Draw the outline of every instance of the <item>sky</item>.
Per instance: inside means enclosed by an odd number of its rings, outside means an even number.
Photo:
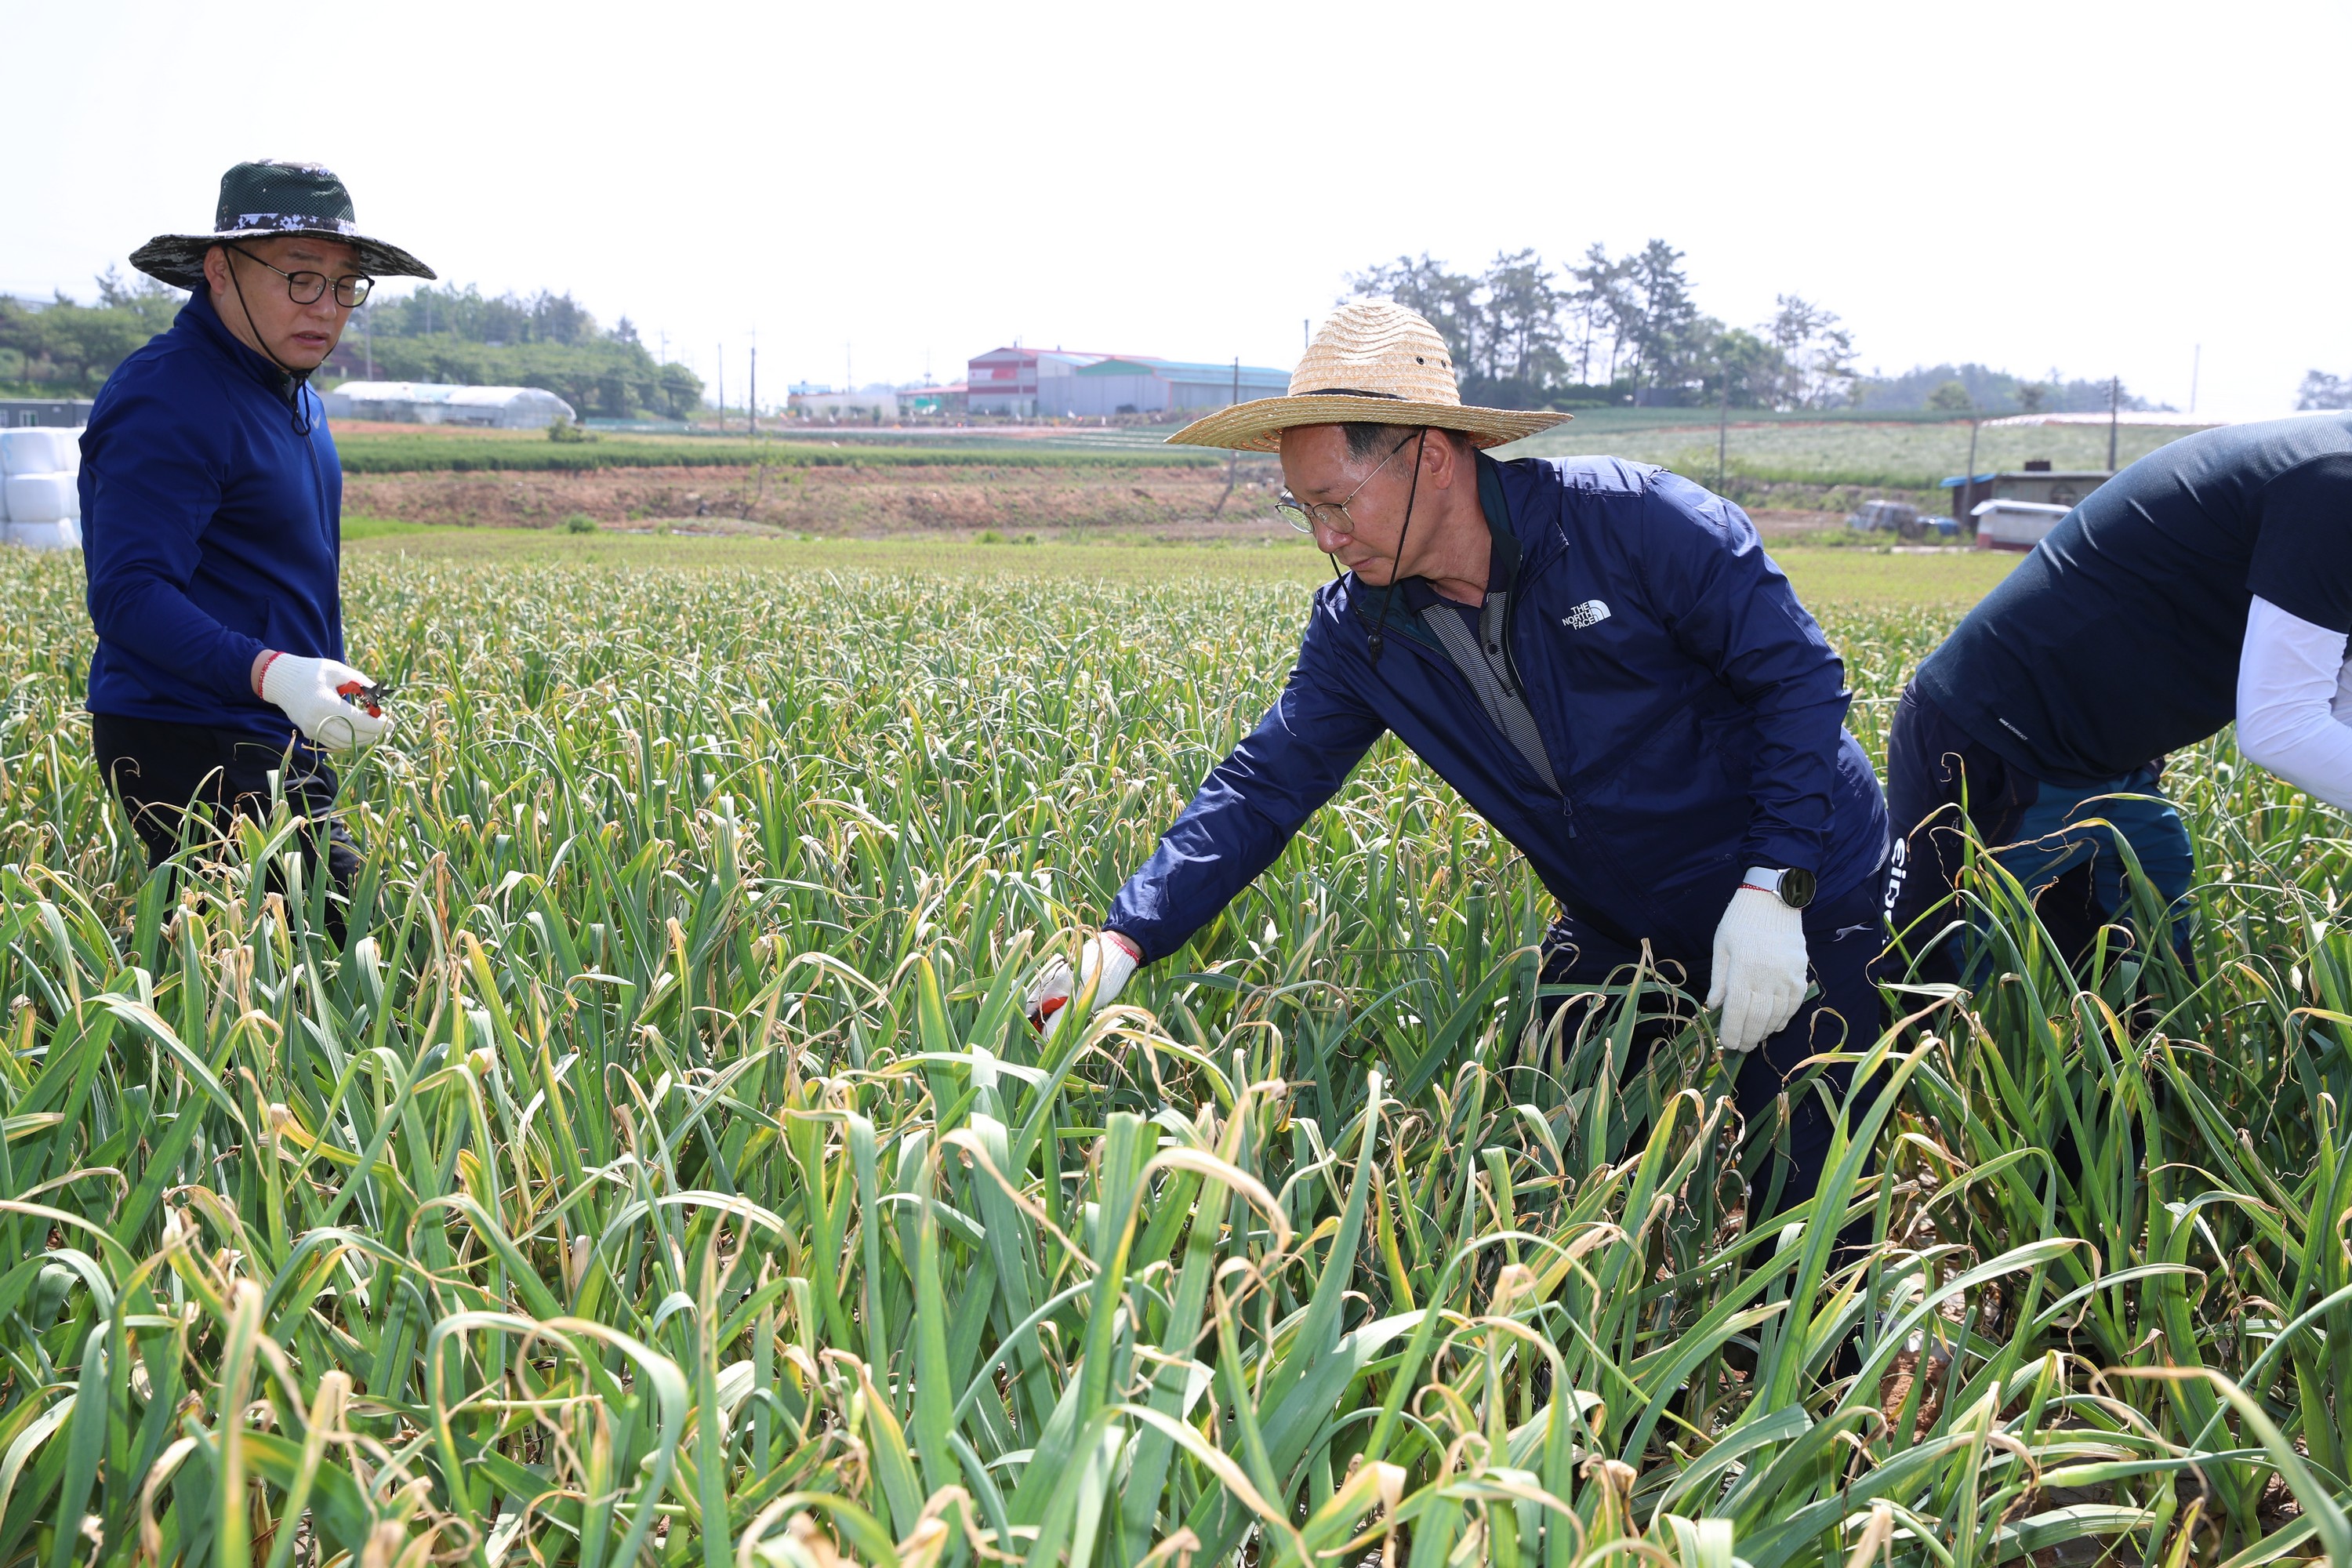
[[[315,158],[347,180],[362,226],[487,292],[563,290],[710,378],[723,343],[731,401],[756,340],[764,404],[792,381],[958,380],[969,356],[1005,342],[1286,366],[1354,269],[1423,251],[1465,270],[1527,246],[1556,263],[1663,237],[1683,251],[1700,306],[1733,324],[1759,323],[1790,291],[1839,312],[1870,370],[1973,360],[2022,374],[2115,375],[2148,396],[2237,418],[2286,411],[2306,369],[2352,374],[2352,208],[2339,178],[2352,4],[1835,4],[1238,5],[467,4],[267,8],[0,0],[13,142],[0,233],[0,292],[92,296],[91,278],[154,233],[207,228],[221,171],[245,157]]]

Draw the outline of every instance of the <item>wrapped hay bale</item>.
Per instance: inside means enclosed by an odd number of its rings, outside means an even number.
[[[53,471],[12,473],[0,481],[0,489],[5,489],[6,515],[11,525],[29,523],[38,524],[79,520],[79,509],[77,475]]]
[[[64,473],[69,477],[79,472],[80,428],[29,426],[0,430],[0,477]]]
[[[0,430],[0,540],[35,549],[79,548],[80,543],[79,484],[80,427],[23,426]]]

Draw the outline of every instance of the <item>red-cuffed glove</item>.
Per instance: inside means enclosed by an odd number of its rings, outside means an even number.
[[[1106,931],[1087,940],[1082,947],[1078,972],[1074,975],[1068,962],[1057,956],[1045,966],[1028,993],[1024,1005],[1032,1026],[1042,1031],[1049,1019],[1090,984],[1094,985],[1094,1005],[1100,1008],[1113,1001],[1141,963],[1140,949],[1129,939],[1118,932]]]
[[[341,752],[371,745],[383,739],[392,729],[392,721],[346,700],[350,696],[363,696],[374,684],[355,668],[340,661],[272,651],[261,658],[256,690],[264,700],[280,708],[306,737],[330,751]]]

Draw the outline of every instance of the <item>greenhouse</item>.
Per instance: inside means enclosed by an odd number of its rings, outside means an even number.
[[[542,389],[514,386],[472,386],[428,383],[347,381],[322,395],[330,420],[362,420],[512,429],[535,429],[575,419],[575,411],[563,398]]]

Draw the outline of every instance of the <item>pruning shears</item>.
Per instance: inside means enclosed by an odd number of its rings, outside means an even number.
[[[394,689],[394,682],[379,680],[371,685],[355,681],[346,682],[337,688],[338,694],[373,717],[383,717],[382,705],[393,697]]]

